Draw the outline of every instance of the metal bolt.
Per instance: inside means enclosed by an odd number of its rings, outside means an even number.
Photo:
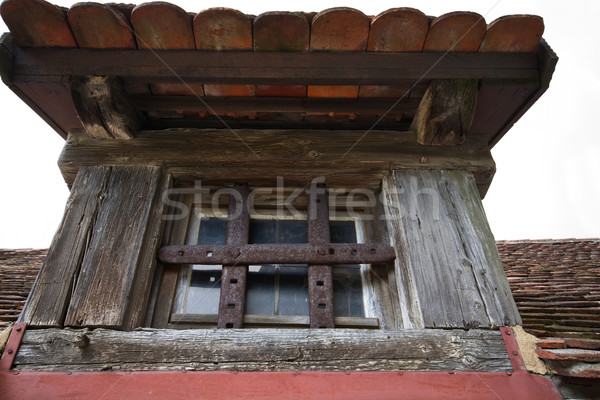
[[[12,349],[8,349],[7,351],[7,355],[8,353],[9,355],[13,353],[13,350]]]
[[[507,372],[505,373],[509,376],[512,376],[512,372]]]
[[[516,351],[512,351],[512,354],[515,356],[519,355],[518,354],[518,352]]]
[[[448,371],[448,373],[452,375],[453,373],[454,375],[454,371]]]
[[[21,327],[19,326],[18,326],[14,329],[18,332],[22,331],[21,330]]]
[[[317,251],[318,254],[320,255],[324,255],[326,254],[326,250],[323,248],[319,248]]]
[[[507,334],[505,335],[511,335],[511,331],[509,330],[508,329],[505,333]]]

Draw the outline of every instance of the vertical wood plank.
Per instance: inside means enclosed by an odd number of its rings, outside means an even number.
[[[89,243],[81,264],[81,269],[66,316],[65,325],[72,326],[101,326],[122,329],[130,329],[141,324],[145,313],[145,306],[155,265],[155,254],[160,239],[163,208],[162,194],[168,187],[170,179],[160,167],[136,166],[127,167],[111,167],[105,191],[100,204],[89,239]]]
[[[481,202],[473,176],[467,171],[396,171],[384,181],[385,194],[388,199],[386,214],[393,239],[397,241],[399,270],[401,271],[400,292],[406,290],[418,298],[418,307],[425,327],[436,328],[462,327],[467,328],[513,325],[520,323],[520,318],[510,291]]]
[[[92,234],[97,212],[105,192],[110,169],[106,167],[82,167],[77,175],[67,203],[63,219],[49,249],[43,265],[33,287],[20,319],[20,321],[34,327],[61,327],[74,284],[78,276],[81,260],[84,256],[87,244]]]

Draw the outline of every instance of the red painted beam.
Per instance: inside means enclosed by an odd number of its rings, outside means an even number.
[[[343,399],[347,400],[364,399],[464,399],[549,400],[562,398],[553,382],[543,377],[531,375],[525,371],[505,372],[300,372],[177,372],[115,372],[79,373],[2,371],[0,375],[0,386],[3,399],[77,398],[82,399],[182,399],[197,398],[209,400],[242,398],[247,399]]]

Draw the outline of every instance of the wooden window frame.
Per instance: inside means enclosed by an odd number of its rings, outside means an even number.
[[[178,288],[186,284],[186,271],[191,269],[178,266],[158,264],[149,304],[145,326],[165,329],[216,328],[217,314],[192,314],[178,313],[184,300],[178,295]],[[335,328],[396,329],[394,313],[399,309],[394,265],[360,264],[365,317],[335,317]],[[165,224],[162,245],[188,244],[193,245],[197,243],[197,236],[201,218],[212,217],[223,217],[227,215],[227,211],[223,204],[207,209],[206,204],[193,189],[181,189],[176,197],[177,207],[188,211],[187,218],[168,219]],[[375,219],[381,214],[379,205],[359,208],[350,214],[336,209],[329,219],[338,220],[354,221],[357,243],[373,243],[381,241],[380,223]],[[244,314],[244,328],[305,328],[309,326],[309,316],[273,316]],[[268,208],[257,208],[260,212],[251,214],[251,219],[306,219],[306,209],[301,205],[298,209],[300,215],[282,214]]]

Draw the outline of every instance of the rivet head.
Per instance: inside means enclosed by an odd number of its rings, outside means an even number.
[[[505,373],[509,376],[512,376],[512,372],[507,372]]]
[[[8,353],[9,355],[13,353],[13,350],[12,349],[8,349],[7,351],[7,355]]]
[[[506,335],[511,335],[511,334],[510,330],[507,330],[506,333]]]
[[[516,351],[512,351],[512,354],[515,356],[519,355],[518,354],[518,352]]]
[[[18,332],[20,332],[21,331],[21,327],[19,326],[14,329]]]

